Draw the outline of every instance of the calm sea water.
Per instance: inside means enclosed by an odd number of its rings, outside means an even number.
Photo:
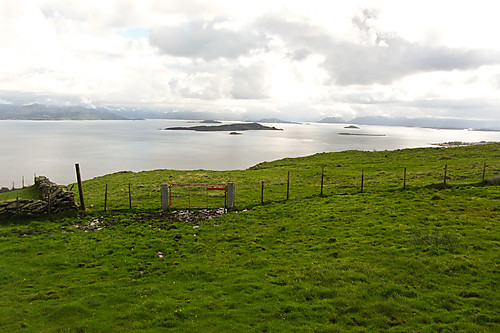
[[[160,129],[171,126],[193,126],[189,121],[169,120],[148,120],[144,121],[0,121],[1,142],[0,147],[0,186],[21,187],[23,175],[27,186],[33,183],[33,175],[43,175],[60,184],[75,183],[75,163],[79,163],[83,178],[88,179],[98,176],[123,170],[136,171],[158,169],[209,169],[214,170],[245,169],[260,162],[289,157],[303,156],[321,152],[329,152],[353,149],[360,150],[389,150],[429,146],[433,143],[452,141],[500,141],[500,132],[488,132],[457,130],[444,130],[400,127],[362,126],[358,129],[346,129],[344,124],[267,124],[285,129],[281,131],[251,131],[238,135],[230,135],[225,132],[165,131]],[[339,134],[344,132],[381,135],[385,136],[348,136]]]

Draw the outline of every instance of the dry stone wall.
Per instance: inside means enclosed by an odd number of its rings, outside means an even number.
[[[31,217],[40,216],[46,214],[53,214],[68,211],[76,211],[78,208],[74,197],[74,193],[68,190],[66,186],[58,185],[52,182],[47,178],[43,176],[35,177],[35,186],[40,192],[42,200],[14,199],[4,201],[0,201],[0,218],[23,217]]]

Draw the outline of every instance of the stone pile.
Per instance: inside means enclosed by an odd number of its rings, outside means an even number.
[[[47,214],[53,214],[68,211],[76,211],[78,208],[74,197],[74,193],[68,190],[66,186],[57,185],[44,176],[35,177],[35,186],[40,192],[42,200],[14,199],[4,201],[0,201],[0,218],[21,217],[32,217]]]
[[[14,199],[10,199],[12,200],[0,201],[0,218],[7,218],[17,216],[23,216],[28,217],[39,216],[44,214],[48,212],[48,202],[42,200]]]

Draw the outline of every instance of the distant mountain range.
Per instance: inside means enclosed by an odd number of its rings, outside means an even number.
[[[287,121],[276,118],[265,118],[255,121],[258,123],[273,123],[290,124],[300,124],[296,122]]]
[[[0,120],[120,120],[143,119],[168,119],[201,120],[213,119],[222,120],[238,120],[231,114],[208,112],[198,112],[186,110],[153,111],[141,110],[101,108],[93,109],[77,106],[48,106],[40,104],[20,105],[0,104]],[[393,118],[377,116],[365,116],[355,118],[347,121],[339,117],[328,117],[317,121],[321,123],[335,123],[365,125],[396,126],[448,129],[467,129],[495,131],[500,131],[500,119],[492,121],[459,119],[451,118],[411,118],[399,117]],[[264,123],[294,123],[274,118],[267,118],[257,121]]]
[[[317,121],[320,123],[346,123],[346,121],[339,117],[327,117]]]
[[[325,118],[319,121],[321,123],[345,123],[361,125],[397,126],[430,128],[445,129],[464,129],[487,130],[500,130],[500,119],[496,121],[473,120],[449,118],[409,118],[401,117],[393,118],[377,116],[366,116],[362,117],[358,117],[347,121],[337,117],[331,117]]]
[[[91,109],[78,106],[70,106],[66,107],[62,106],[47,106],[39,104],[33,104],[24,106],[4,104],[0,104],[0,120],[126,120],[126,117],[101,109]]]

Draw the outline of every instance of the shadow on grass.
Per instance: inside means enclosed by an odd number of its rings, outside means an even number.
[[[51,215],[46,214],[38,216],[31,216],[33,217],[25,216],[12,216],[8,217],[0,218],[0,225],[3,226],[14,225],[12,224],[21,225],[28,224],[34,221],[38,222],[49,221],[54,222],[52,221],[57,221],[64,218],[80,216],[85,213],[74,211],[65,211],[67,212],[62,212],[55,214],[49,214]]]

